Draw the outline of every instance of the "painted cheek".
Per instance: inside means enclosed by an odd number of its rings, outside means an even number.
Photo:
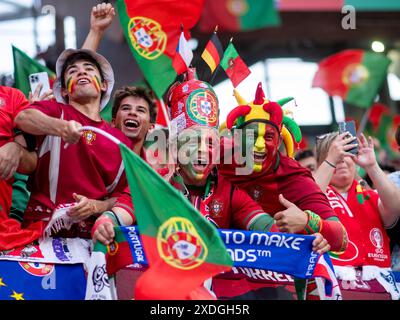
[[[67,91],[71,94],[75,91],[75,87],[76,81],[71,77],[67,79]]]
[[[258,126],[258,135],[256,140],[255,145],[256,150],[261,152],[262,151],[265,149],[266,142],[265,141],[264,134],[265,136],[265,124],[263,123],[259,123]]]
[[[100,81],[98,77],[97,76],[93,76],[92,78],[92,82],[94,86],[95,87],[97,92],[100,92],[101,88],[100,87]]]

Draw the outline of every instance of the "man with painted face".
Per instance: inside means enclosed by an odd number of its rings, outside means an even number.
[[[347,245],[346,232],[331,208],[327,199],[316,183],[307,169],[303,168],[293,159],[293,136],[298,143],[301,139],[300,130],[293,120],[283,114],[280,104],[270,101],[265,98],[260,82],[257,89],[254,101],[250,103],[246,103],[235,90],[235,95],[240,105],[228,114],[226,124],[227,129],[240,129],[245,143],[251,140],[252,161],[248,162],[241,166],[236,163],[231,165],[221,162],[220,171],[226,177],[235,185],[245,190],[264,210],[272,215],[280,232],[312,234],[319,232],[327,239],[333,251],[343,252]],[[288,156],[283,155],[278,151],[283,138]],[[234,141],[226,138],[223,143],[227,143]],[[282,100],[281,104],[288,102],[291,98]],[[291,224],[287,223],[289,219],[293,219]]]
[[[88,50],[76,50],[68,49],[61,54],[56,63],[57,78],[53,89],[57,102],[51,101],[35,103],[23,110],[17,115],[15,123],[21,130],[38,136],[38,164],[31,183],[31,195],[24,218],[23,226],[37,224],[42,230],[52,216],[52,212],[58,205],[79,202],[70,208],[67,214],[73,224],[70,230],[61,229],[55,235],[65,237],[77,237],[90,238],[90,230],[98,214],[108,209],[110,204],[103,200],[123,194],[127,184],[125,176],[122,172],[122,161],[118,147],[102,136],[90,130],[78,131],[81,126],[92,126],[103,130],[116,137],[129,146],[131,142],[118,130],[110,127],[100,116],[100,111],[108,102],[114,82],[112,67],[104,57]],[[134,219],[132,211],[126,211],[120,218],[128,224]],[[132,207],[129,196],[123,197],[127,202],[125,208]],[[97,206],[96,210],[90,207]]]
[[[309,170],[303,168],[293,159],[294,143],[293,139],[299,143],[301,139],[301,133],[296,123],[290,118],[283,114],[280,104],[267,100],[264,95],[261,85],[259,83],[254,101],[247,103],[235,89],[234,93],[239,105],[228,114],[226,124],[222,125],[223,132],[221,140],[221,144],[224,150],[233,150],[230,154],[224,151],[219,169],[222,175],[227,178],[236,186],[244,190],[267,212],[273,216],[277,231],[289,233],[312,234],[320,233],[328,242],[332,250],[339,252],[343,252],[347,245],[347,238],[345,230],[330,207],[327,199],[313,179]],[[294,291],[293,281],[282,281],[283,275],[279,278],[271,276],[272,283],[263,285],[244,279],[232,286],[227,285],[226,280],[220,279],[213,284],[217,292],[221,297],[256,299],[269,299],[276,296],[291,299],[284,291],[271,290],[271,286],[275,287],[286,286],[285,290],[290,292]],[[283,139],[288,156],[282,155],[278,150]],[[247,152],[247,158],[240,157],[243,149]],[[282,105],[292,99],[288,98],[280,101]]]
[[[184,83],[177,82],[170,89],[168,93],[168,105],[171,109],[171,131],[172,140],[177,137],[177,159],[179,176],[182,180],[180,184],[187,197],[191,202],[202,214],[219,228],[236,228],[240,229],[268,231],[276,227],[272,218],[243,191],[234,186],[225,178],[221,176],[216,168],[219,154],[218,117],[218,101],[215,93],[210,85],[195,78],[195,69],[189,69]],[[317,237],[314,246],[315,251],[322,252],[329,250],[326,240],[321,237]],[[175,179],[175,183],[179,182],[179,179]]]

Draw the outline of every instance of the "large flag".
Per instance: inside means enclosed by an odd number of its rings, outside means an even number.
[[[185,37],[184,33],[182,30],[176,50],[176,53],[173,60],[173,66],[176,71],[178,75],[181,74],[187,70],[193,58],[193,53],[186,38]]]
[[[358,107],[367,108],[371,107],[374,100],[380,88],[387,75],[387,71],[390,61],[387,57],[381,54],[359,50],[345,50],[326,58],[319,63],[318,68],[313,80],[313,87],[319,87],[326,91],[331,96],[336,95],[342,97],[343,100]]]
[[[27,98],[29,96],[30,88],[29,79],[29,75],[33,73],[44,72],[48,72],[51,87],[56,77],[55,73],[34,59],[31,58],[25,53],[16,47],[12,46],[13,55],[14,63],[14,71],[15,87],[22,91]]]
[[[203,52],[201,56],[201,57],[207,64],[210,69],[211,73],[212,74],[218,66],[220,63],[221,59],[223,55],[223,50],[222,45],[218,37],[216,32],[214,31]]]
[[[221,66],[225,71],[228,76],[231,80],[233,85],[235,88],[250,74],[250,70],[241,58],[235,48],[231,41],[224,53],[223,57],[221,61]]]
[[[214,25],[218,25],[222,30],[231,31],[247,31],[280,25],[280,18],[275,6],[274,0],[206,0],[201,18],[198,27],[203,32],[208,32],[214,29]]]
[[[122,27],[126,38],[135,59],[153,90],[160,99],[177,76],[177,70],[174,69],[173,62],[181,31],[181,24],[189,31],[197,22],[203,7],[204,0],[180,1],[182,0],[118,0],[116,4],[119,13],[120,21]]]
[[[219,273],[230,270],[233,263],[216,229],[197,211],[193,207],[183,195],[165,181],[138,156],[121,143],[120,148],[129,185],[132,192],[132,197],[135,204],[135,212],[141,236],[150,268],[138,281],[135,291],[135,298],[140,299],[188,299],[192,293],[200,289],[204,281]]]

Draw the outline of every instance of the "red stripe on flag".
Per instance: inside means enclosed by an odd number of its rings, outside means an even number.
[[[210,41],[209,41],[205,49],[210,54],[214,61],[217,67],[220,62],[221,56],[219,54],[214,44]]]
[[[231,80],[233,85],[235,88],[250,74],[250,70],[249,69],[240,57],[241,56],[237,56],[233,61],[232,65],[226,69],[226,72],[228,76]]]

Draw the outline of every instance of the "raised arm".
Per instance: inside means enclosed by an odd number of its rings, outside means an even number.
[[[105,31],[111,24],[115,16],[115,11],[111,4],[107,3],[103,3],[97,5],[92,8],[90,20],[90,29],[82,47],[82,49],[88,49],[96,52],[98,48]]]

